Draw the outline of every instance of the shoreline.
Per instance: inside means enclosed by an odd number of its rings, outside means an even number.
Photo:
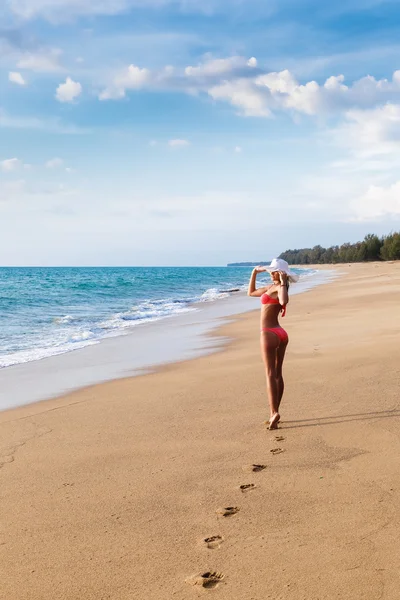
[[[0,598],[18,600],[51,600],[56,593],[65,600],[106,600],[190,600],[211,592],[221,600],[287,599],[300,600],[397,600],[400,581],[397,561],[400,531],[400,423],[398,347],[400,332],[400,263],[391,266],[343,267],[345,275],[306,294],[293,295],[286,318],[290,339],[284,370],[286,388],[282,406],[282,421],[277,431],[268,431],[262,421],[267,412],[263,369],[259,350],[258,315],[255,311],[239,315],[235,322],[223,325],[217,333],[232,340],[222,352],[166,366],[151,374],[92,386],[57,399],[0,413],[0,475],[2,482],[0,508],[6,516],[0,534]],[[223,575],[215,590],[204,589],[201,574],[214,571]],[[226,518],[220,514],[223,507],[237,507],[239,512]],[[204,539],[218,535],[216,545],[210,548]],[[254,471],[253,465],[265,465],[265,469]],[[253,484],[246,493],[239,486]]]
[[[127,333],[106,338],[93,345],[45,358],[0,369],[0,412],[21,406],[58,398],[68,393],[94,385],[153,372],[164,365],[193,359],[220,351],[229,341],[218,335],[219,328],[239,315],[256,310],[254,299],[249,299],[244,292],[231,297],[203,305],[193,305],[194,310],[180,315],[137,326]],[[291,295],[302,293],[316,286],[327,283],[336,277],[337,270],[323,269],[321,271],[306,277],[292,289]],[[164,345],[168,338],[168,348]]]

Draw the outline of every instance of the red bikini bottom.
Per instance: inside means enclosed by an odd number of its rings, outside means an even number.
[[[279,327],[269,328],[263,328],[262,327],[261,332],[271,332],[275,334],[279,339],[282,342],[287,342],[288,340],[288,335],[287,333],[282,327],[278,326]]]

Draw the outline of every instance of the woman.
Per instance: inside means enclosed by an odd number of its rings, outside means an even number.
[[[279,325],[278,318],[280,312],[284,318],[289,298],[288,293],[289,281],[294,282],[298,280],[298,276],[291,272],[287,262],[279,258],[273,260],[269,266],[254,268],[249,282],[248,295],[261,298],[261,351],[266,371],[267,389],[270,411],[269,429],[277,429],[280,418],[279,409],[284,390],[284,383],[282,375],[282,366],[288,342],[288,336],[285,330]],[[256,278],[258,273],[269,271],[273,284],[256,289]]]

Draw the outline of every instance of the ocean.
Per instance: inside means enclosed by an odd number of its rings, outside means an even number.
[[[103,339],[135,332],[136,327],[164,319],[170,319],[184,313],[201,310],[202,306],[236,295],[240,291],[246,290],[252,267],[159,267],[27,268],[8,267],[0,269],[0,369],[65,353],[99,343]],[[315,273],[309,269],[297,270],[303,279]],[[268,274],[258,277],[260,283],[268,280]]]

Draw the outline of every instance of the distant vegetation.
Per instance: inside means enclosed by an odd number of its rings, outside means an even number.
[[[346,243],[340,246],[333,246],[326,249],[319,245],[312,248],[307,248],[291,250],[287,250],[280,255],[280,258],[284,259],[290,264],[329,264],[333,263],[396,260],[400,259],[400,232],[395,232],[381,238],[374,234],[370,234],[366,235],[363,241],[352,244]]]

